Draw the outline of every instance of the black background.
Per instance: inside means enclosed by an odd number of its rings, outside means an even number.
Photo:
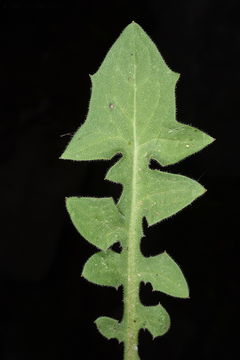
[[[223,2],[206,0],[164,1],[127,2],[114,2],[41,2],[1,1],[0,45],[1,135],[1,203],[3,210],[1,217],[0,266],[1,295],[0,300],[0,358],[4,360],[105,359],[122,359],[122,348],[115,340],[107,341],[97,331],[93,322],[99,315],[122,317],[122,289],[116,290],[91,284],[79,277],[84,263],[96,250],[82,238],[73,227],[65,209],[64,196],[120,196],[121,187],[103,180],[106,170],[116,161],[80,163],[58,159],[75,131],[86,117],[91,86],[88,74],[96,72],[106,53],[125,26],[133,20],[139,23],[155,42],[170,68],[182,75],[177,87],[177,116],[179,121],[198,127],[218,140],[202,151],[166,170],[195,178],[209,190],[206,194],[180,213],[156,226],[145,230],[146,236],[142,242],[142,250],[145,255],[153,255],[165,250],[178,262],[188,280],[191,292],[189,301],[151,292],[150,284],[141,288],[142,302],[149,305],[161,302],[170,314],[172,323],[170,331],[164,336],[153,341],[147,332],[140,332],[140,353],[142,360],[162,358],[166,360],[232,358],[237,347],[237,315],[239,308],[238,288],[239,284],[238,272],[239,254],[237,250],[238,234],[237,230],[238,212],[236,204],[239,191],[239,80],[240,42],[238,1]]]

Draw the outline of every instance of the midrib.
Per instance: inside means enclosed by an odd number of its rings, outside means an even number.
[[[134,86],[133,105],[134,108],[133,113],[133,143],[132,178],[131,200],[130,219],[129,225],[128,248],[128,284],[130,284],[132,277],[135,273],[134,271],[135,267],[135,262],[134,260],[136,255],[135,251],[136,243],[136,212],[137,206],[136,208],[137,198],[137,180],[138,152],[138,148],[136,132],[136,84],[134,79]],[[136,70],[136,66],[134,62],[134,78],[135,79]]]
[[[138,358],[137,346],[138,342],[138,325],[136,319],[136,304],[138,300],[139,293],[136,270],[136,261],[135,261],[138,251],[137,245],[138,247],[137,214],[137,185],[138,163],[138,148],[136,126],[136,100],[137,96],[136,77],[136,64],[134,60],[134,70],[133,75],[134,79],[133,102],[133,140],[132,173],[132,178],[130,210],[129,212],[130,216],[128,236],[128,249],[127,254],[128,258],[127,263],[127,284],[125,296],[126,315],[127,337],[125,345],[125,360],[133,360]]]

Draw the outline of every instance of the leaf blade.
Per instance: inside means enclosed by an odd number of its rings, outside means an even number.
[[[138,312],[141,319],[141,328],[146,329],[150,332],[153,337],[153,338],[164,335],[169,329],[170,327],[170,318],[167,312],[163,307],[161,304],[159,304],[155,306],[144,306],[140,304],[138,307]]]
[[[108,317],[100,317],[94,321],[99,331],[102,335],[108,339],[111,339],[116,338],[119,342],[123,342],[124,340],[124,330],[125,330],[122,325],[122,323],[120,323],[116,320]]]
[[[214,139],[203,132],[194,128],[190,131],[191,127],[180,123],[176,121],[175,88],[179,75],[171,70],[166,64],[155,45],[138,24],[134,23],[127,26],[109,51],[98,71],[92,77],[92,91],[88,115],[86,121],[76,132],[61,157],[62,159],[83,160],[110,159],[117,153],[130,151],[126,139],[133,140],[132,135],[131,121],[133,114],[134,81],[138,90],[137,94],[136,111],[139,145],[147,143],[155,145],[148,148],[155,152],[154,158],[164,166],[177,162],[210,144]],[[185,143],[181,151],[177,151],[171,146],[173,134],[176,128],[181,130],[179,141],[181,140],[183,128],[185,133]],[[135,61],[137,70],[135,80],[132,74]],[[166,127],[170,131],[168,144],[166,144]],[[176,153],[180,155],[174,157]]]
[[[102,250],[106,250],[116,242],[124,243],[126,240],[126,230],[124,217],[120,213],[115,204],[112,198],[98,198],[76,197],[70,197],[66,199],[66,206],[70,217],[75,227],[84,238],[97,247]]]
[[[140,198],[143,203],[144,211],[143,216],[146,216],[149,226],[154,224],[175,214],[190,204],[196,199],[205,193],[206,189],[196,181],[185,176],[173,174],[156,170],[151,170],[145,173],[145,180],[142,187],[142,193]]]
[[[141,279],[146,283],[148,282],[152,284],[153,290],[157,290],[165,293],[172,296],[182,298],[189,298],[189,290],[187,282],[180,268],[176,263],[165,251],[161,254],[153,257],[143,258],[140,259],[138,267],[139,267],[139,272],[141,275]]]
[[[124,258],[119,254],[111,250],[101,251],[91,256],[85,264],[82,272],[82,276],[89,281],[99,285],[110,286],[117,288],[122,285],[125,281],[125,277],[121,270],[124,268]]]
[[[106,234],[106,240],[97,239],[84,229],[84,221],[76,228],[84,233],[89,241],[104,250],[92,256],[84,266],[83,274],[88,280],[98,284],[118,287],[123,284],[125,309],[121,323],[109,318],[97,319],[99,331],[108,338],[115,337],[124,341],[126,358],[137,359],[137,334],[140,328],[147,328],[154,337],[162,335],[167,331],[170,325],[169,315],[161,305],[154,307],[145,307],[140,303],[137,292],[141,281],[150,282],[155,289],[176,297],[188,297],[189,292],[187,283],[178,265],[165,253],[145,260],[139,250],[142,234],[142,217],[146,217],[149,226],[175,214],[205,192],[204,188],[195,181],[182,176],[149,170],[149,163],[152,158],[162,166],[173,164],[202,149],[214,140],[207,134],[193,127],[181,123],[176,120],[175,89],[179,75],[168,67],[158,51],[155,45],[138,24],[133,23],[126,27],[109,51],[98,71],[92,77],[92,91],[88,115],[86,121],[78,130],[63,153],[62,158],[76,160],[89,160],[110,159],[116,154],[122,154],[121,159],[106,173],[106,179],[122,184],[123,191],[113,211],[123,215],[125,222],[123,228],[114,225],[115,217],[110,222],[117,234],[117,239],[122,245],[121,255],[107,249],[113,242],[104,225],[103,217],[95,228],[102,235]],[[141,276],[136,281],[136,270]],[[111,210],[107,216],[111,217]]]

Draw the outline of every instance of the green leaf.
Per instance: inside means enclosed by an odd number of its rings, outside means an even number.
[[[170,327],[170,318],[167,312],[166,311],[160,304],[155,306],[144,306],[140,304],[139,304],[137,308],[138,315],[141,320],[141,328],[146,329],[152,334],[153,338],[164,335],[169,329]]]
[[[85,198],[71,197],[66,199],[66,205],[71,219],[74,225],[84,238],[97,247],[102,250],[107,250],[112,244],[126,240],[127,234],[124,218],[117,209],[112,198]]]
[[[75,134],[70,143],[61,157],[62,159],[83,160],[110,159],[117,153],[122,152],[129,153],[134,142],[133,127],[134,122],[137,130],[137,145],[150,157],[159,161],[161,165],[173,164],[201,149],[212,142],[213,138],[195,128],[176,122],[175,88],[179,75],[168,68],[154,44],[142,29],[136,23],[132,23],[126,28],[110,50],[97,73],[91,76],[92,84],[92,92],[87,119]]]
[[[166,128],[162,127],[161,132],[157,141],[153,140],[146,144],[149,148],[149,152],[152,148],[151,158],[152,158],[158,161],[160,165],[164,166],[176,163],[181,160],[194,153],[200,150],[211,143],[214,139],[209,136],[203,132],[194,127],[187,125],[179,124],[178,122],[177,126],[171,127]],[[170,151],[174,147],[175,151]]]
[[[120,323],[116,320],[108,317],[99,317],[95,322],[98,329],[100,333],[108,339],[116,338],[119,342],[123,342],[124,338],[124,334],[125,330],[122,325],[122,323]]]
[[[140,257],[138,268],[139,268],[138,273],[140,277],[145,283],[148,282],[152,284],[153,290],[157,290],[165,293],[169,295],[181,298],[189,298],[189,291],[187,283],[182,272],[180,268],[168,254],[165,252],[161,254],[153,257],[143,258],[145,257]]]
[[[99,285],[103,285],[112,286],[117,288],[124,282],[125,278],[124,274],[122,270],[124,266],[124,257],[117,253],[111,250],[107,250],[106,252],[102,251],[97,253],[90,257],[90,258],[85,265],[82,274],[83,278],[84,277],[88,280]],[[95,275],[97,271],[97,276]]]
[[[187,206],[206,191],[203,186],[191,179],[181,175],[177,175],[159,171],[157,170],[151,170],[145,173],[145,179],[140,190],[142,194],[141,199],[143,203],[144,212],[143,214],[147,219],[149,225],[153,225],[159,221],[173,215]]]
[[[91,77],[92,89],[88,115],[85,122],[76,132],[61,157],[62,159],[81,160],[91,160],[110,159],[117,154],[121,154],[121,158],[108,170],[105,179],[122,184],[123,191],[116,205],[110,198],[97,199],[92,198],[71,198],[67,200],[67,209],[76,228],[89,242],[104,250],[92,256],[84,266],[83,275],[88,280],[97,284],[117,287],[123,284],[124,292],[124,310],[121,322],[105,317],[99,318],[96,322],[99,331],[108,339],[114,337],[124,342],[124,360],[137,360],[138,331],[146,327],[154,337],[165,334],[170,325],[170,319],[166,311],[161,305],[148,307],[144,306],[139,299],[139,287],[141,282],[150,282],[154,289],[173,296],[184,298],[190,296],[187,283],[179,267],[166,252],[146,259],[139,250],[143,232],[142,220],[145,216],[149,226],[169,217],[186,207],[205,192],[204,187],[193,180],[180,175],[149,169],[150,160],[155,160],[162,166],[174,164],[200,150],[212,142],[214,138],[191,126],[176,121],[175,88],[179,75],[171,70],[166,64],[154,44],[140,26],[134,22],[127,26],[109,51],[98,71]],[[117,242],[121,243],[121,252],[117,253],[107,248]]]

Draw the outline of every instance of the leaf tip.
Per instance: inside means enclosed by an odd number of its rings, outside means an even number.
[[[67,158],[64,157],[65,151],[59,156],[60,161],[61,160],[65,160]]]
[[[132,20],[130,24],[130,25],[135,26],[139,26],[138,23],[134,20]]]
[[[209,144],[210,144],[216,141],[216,138],[209,136]]]
[[[194,195],[194,199],[198,198],[199,197],[200,197],[206,193],[207,189],[199,183],[197,181],[196,184],[197,185],[193,193]]]
[[[132,28],[135,29],[133,28],[138,29],[136,28],[143,30],[142,28],[136,21],[132,20],[131,23],[125,28]]]
[[[181,75],[180,73],[172,71],[172,74],[175,79],[175,80],[177,83]]]
[[[71,158],[69,158],[67,154],[68,152],[66,148],[65,150],[61,155],[59,158],[59,159],[64,160],[71,160]]]

